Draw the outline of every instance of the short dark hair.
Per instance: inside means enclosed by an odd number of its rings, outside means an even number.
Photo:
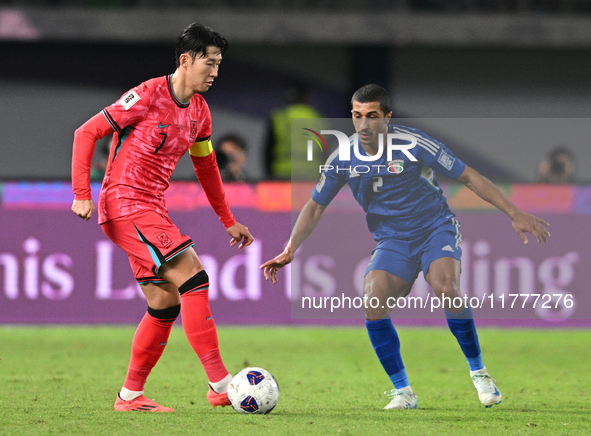
[[[380,108],[385,114],[391,113],[390,104],[390,99],[387,91],[383,88],[375,84],[368,84],[358,89],[353,95],[351,101],[351,105],[356,101],[362,103],[379,102]]]
[[[557,146],[551,150],[548,154],[548,158],[553,161],[557,159],[560,155],[565,155],[572,159],[574,159],[573,153],[571,151],[567,146],[561,145]]]
[[[205,56],[208,46],[213,46],[218,47],[223,54],[228,46],[228,42],[220,33],[216,32],[208,27],[197,23],[193,23],[186,27],[177,39],[175,48],[176,60],[176,66],[180,67],[180,56],[184,53],[189,53],[193,60],[199,53],[201,57]]]
[[[236,144],[239,148],[246,152],[247,148],[246,142],[245,141],[241,136],[234,134],[230,133],[223,136],[217,141],[217,149],[218,147],[218,150],[222,143],[227,142],[232,142]]]

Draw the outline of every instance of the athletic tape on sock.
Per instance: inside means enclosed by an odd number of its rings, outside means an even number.
[[[153,317],[162,320],[167,320],[176,319],[180,313],[180,304],[178,305],[163,309],[154,309],[148,306],[147,312]]]
[[[182,295],[188,293],[209,289],[209,279],[208,275],[204,269],[189,279],[179,287],[179,293]]]

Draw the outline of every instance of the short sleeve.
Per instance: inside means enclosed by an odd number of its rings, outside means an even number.
[[[442,174],[452,179],[456,179],[461,175],[465,168],[465,163],[458,158],[443,144],[439,142],[440,147],[432,158],[432,162],[428,166],[437,172]]]
[[[346,176],[344,171],[337,172],[336,170],[339,166],[338,153],[338,148],[326,161],[320,180],[312,191],[312,200],[321,205],[325,206],[329,204],[339,191],[347,182]]]
[[[431,168],[437,172],[442,174],[452,179],[456,179],[461,175],[465,168],[465,163],[458,158],[442,143],[413,128],[411,132],[417,139],[416,151],[412,154],[418,159],[422,166]]]

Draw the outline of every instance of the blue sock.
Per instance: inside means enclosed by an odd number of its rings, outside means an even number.
[[[456,338],[468,362],[471,371],[478,370],[484,368],[482,357],[475,325],[474,323],[472,309],[469,307],[457,314],[453,314],[445,310],[448,325],[452,333]]]
[[[383,367],[397,390],[409,386],[408,380],[400,352],[400,342],[398,336],[390,318],[374,321],[366,321],[366,326],[370,340],[378,358]]]

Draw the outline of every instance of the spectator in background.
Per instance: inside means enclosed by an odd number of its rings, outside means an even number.
[[[557,146],[550,151],[546,159],[541,162],[538,169],[537,182],[542,183],[575,183],[575,168],[574,157],[571,151],[566,146]]]
[[[108,135],[97,142],[97,146],[101,143],[99,147],[100,154],[97,160],[93,163],[91,168],[90,179],[93,181],[102,181],[106,172],[112,139],[112,135]]]
[[[284,107],[275,109],[270,114],[269,124],[265,149],[265,168],[268,175],[271,179],[288,180],[291,178],[292,149],[291,144],[291,119],[314,118],[321,118],[324,116],[308,103],[309,92],[307,88],[300,84],[292,84],[284,91],[284,99],[286,103]],[[301,147],[293,150],[305,153],[305,148]],[[323,161],[317,156],[318,161],[315,165],[320,165]],[[302,156],[301,162],[305,162],[305,156]],[[319,132],[321,128],[312,128]],[[311,162],[307,162],[308,166],[312,166]]]
[[[242,137],[234,134],[229,134],[224,136],[220,139],[216,148],[216,154],[221,176],[223,181],[239,181],[246,180],[250,178],[245,168],[247,157],[247,148],[246,143]]]

